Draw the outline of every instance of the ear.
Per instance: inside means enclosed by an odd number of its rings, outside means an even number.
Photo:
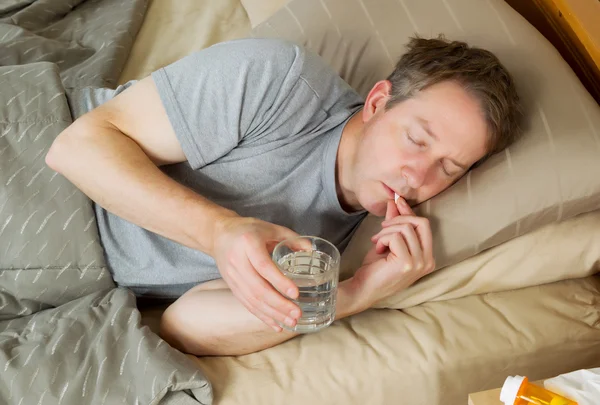
[[[362,113],[363,122],[369,121],[375,114],[379,112],[383,113],[386,105],[391,96],[391,82],[388,80],[382,80],[375,84],[367,96]]]

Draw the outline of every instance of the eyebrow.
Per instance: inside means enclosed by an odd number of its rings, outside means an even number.
[[[436,141],[439,142],[439,138],[431,129],[428,121],[424,119],[420,118],[417,118],[417,120],[426,133],[432,138]],[[468,169],[468,166],[460,163],[455,160],[451,158],[448,158],[453,164],[465,171],[469,170]]]

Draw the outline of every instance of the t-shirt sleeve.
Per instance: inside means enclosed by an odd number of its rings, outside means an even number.
[[[287,102],[301,76],[304,54],[300,47],[284,41],[248,39],[221,43],[194,53],[174,63],[156,71],[152,75],[168,117],[191,167],[197,169],[209,164],[227,154],[243,140],[260,133],[273,117]]]

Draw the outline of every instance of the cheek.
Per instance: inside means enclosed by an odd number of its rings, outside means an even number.
[[[453,184],[453,180],[447,180],[442,177],[438,177],[431,180],[428,184],[424,185],[418,190],[417,194],[417,198],[418,202],[422,202],[431,198],[440,193],[448,188]]]
[[[374,123],[372,127],[370,127],[367,133],[367,140],[372,150],[376,150],[384,153],[397,152],[401,151],[403,147],[402,142],[402,131],[398,126],[392,125],[385,120],[381,120]]]
[[[386,137],[381,137],[379,142],[373,144],[371,150],[374,152],[372,156],[374,168],[383,173],[389,175],[400,170],[402,166],[409,164],[420,157],[406,148],[396,139],[390,136]]]
[[[381,137],[376,140],[374,136],[369,142],[364,143],[358,153],[361,157],[362,177],[374,178],[380,181],[388,180],[389,175],[395,171],[400,167],[399,162],[405,161],[404,155],[398,150],[398,147],[391,142],[389,138]]]

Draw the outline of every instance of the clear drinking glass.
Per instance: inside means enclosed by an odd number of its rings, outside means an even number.
[[[272,258],[284,275],[294,281],[300,291],[297,300],[291,300],[300,307],[302,314],[295,327],[290,327],[284,324],[280,324],[281,328],[299,333],[315,332],[329,326],[335,318],[335,311],[340,262],[340,254],[338,250],[333,244],[322,238],[310,236],[301,236],[280,242],[273,250]]]

